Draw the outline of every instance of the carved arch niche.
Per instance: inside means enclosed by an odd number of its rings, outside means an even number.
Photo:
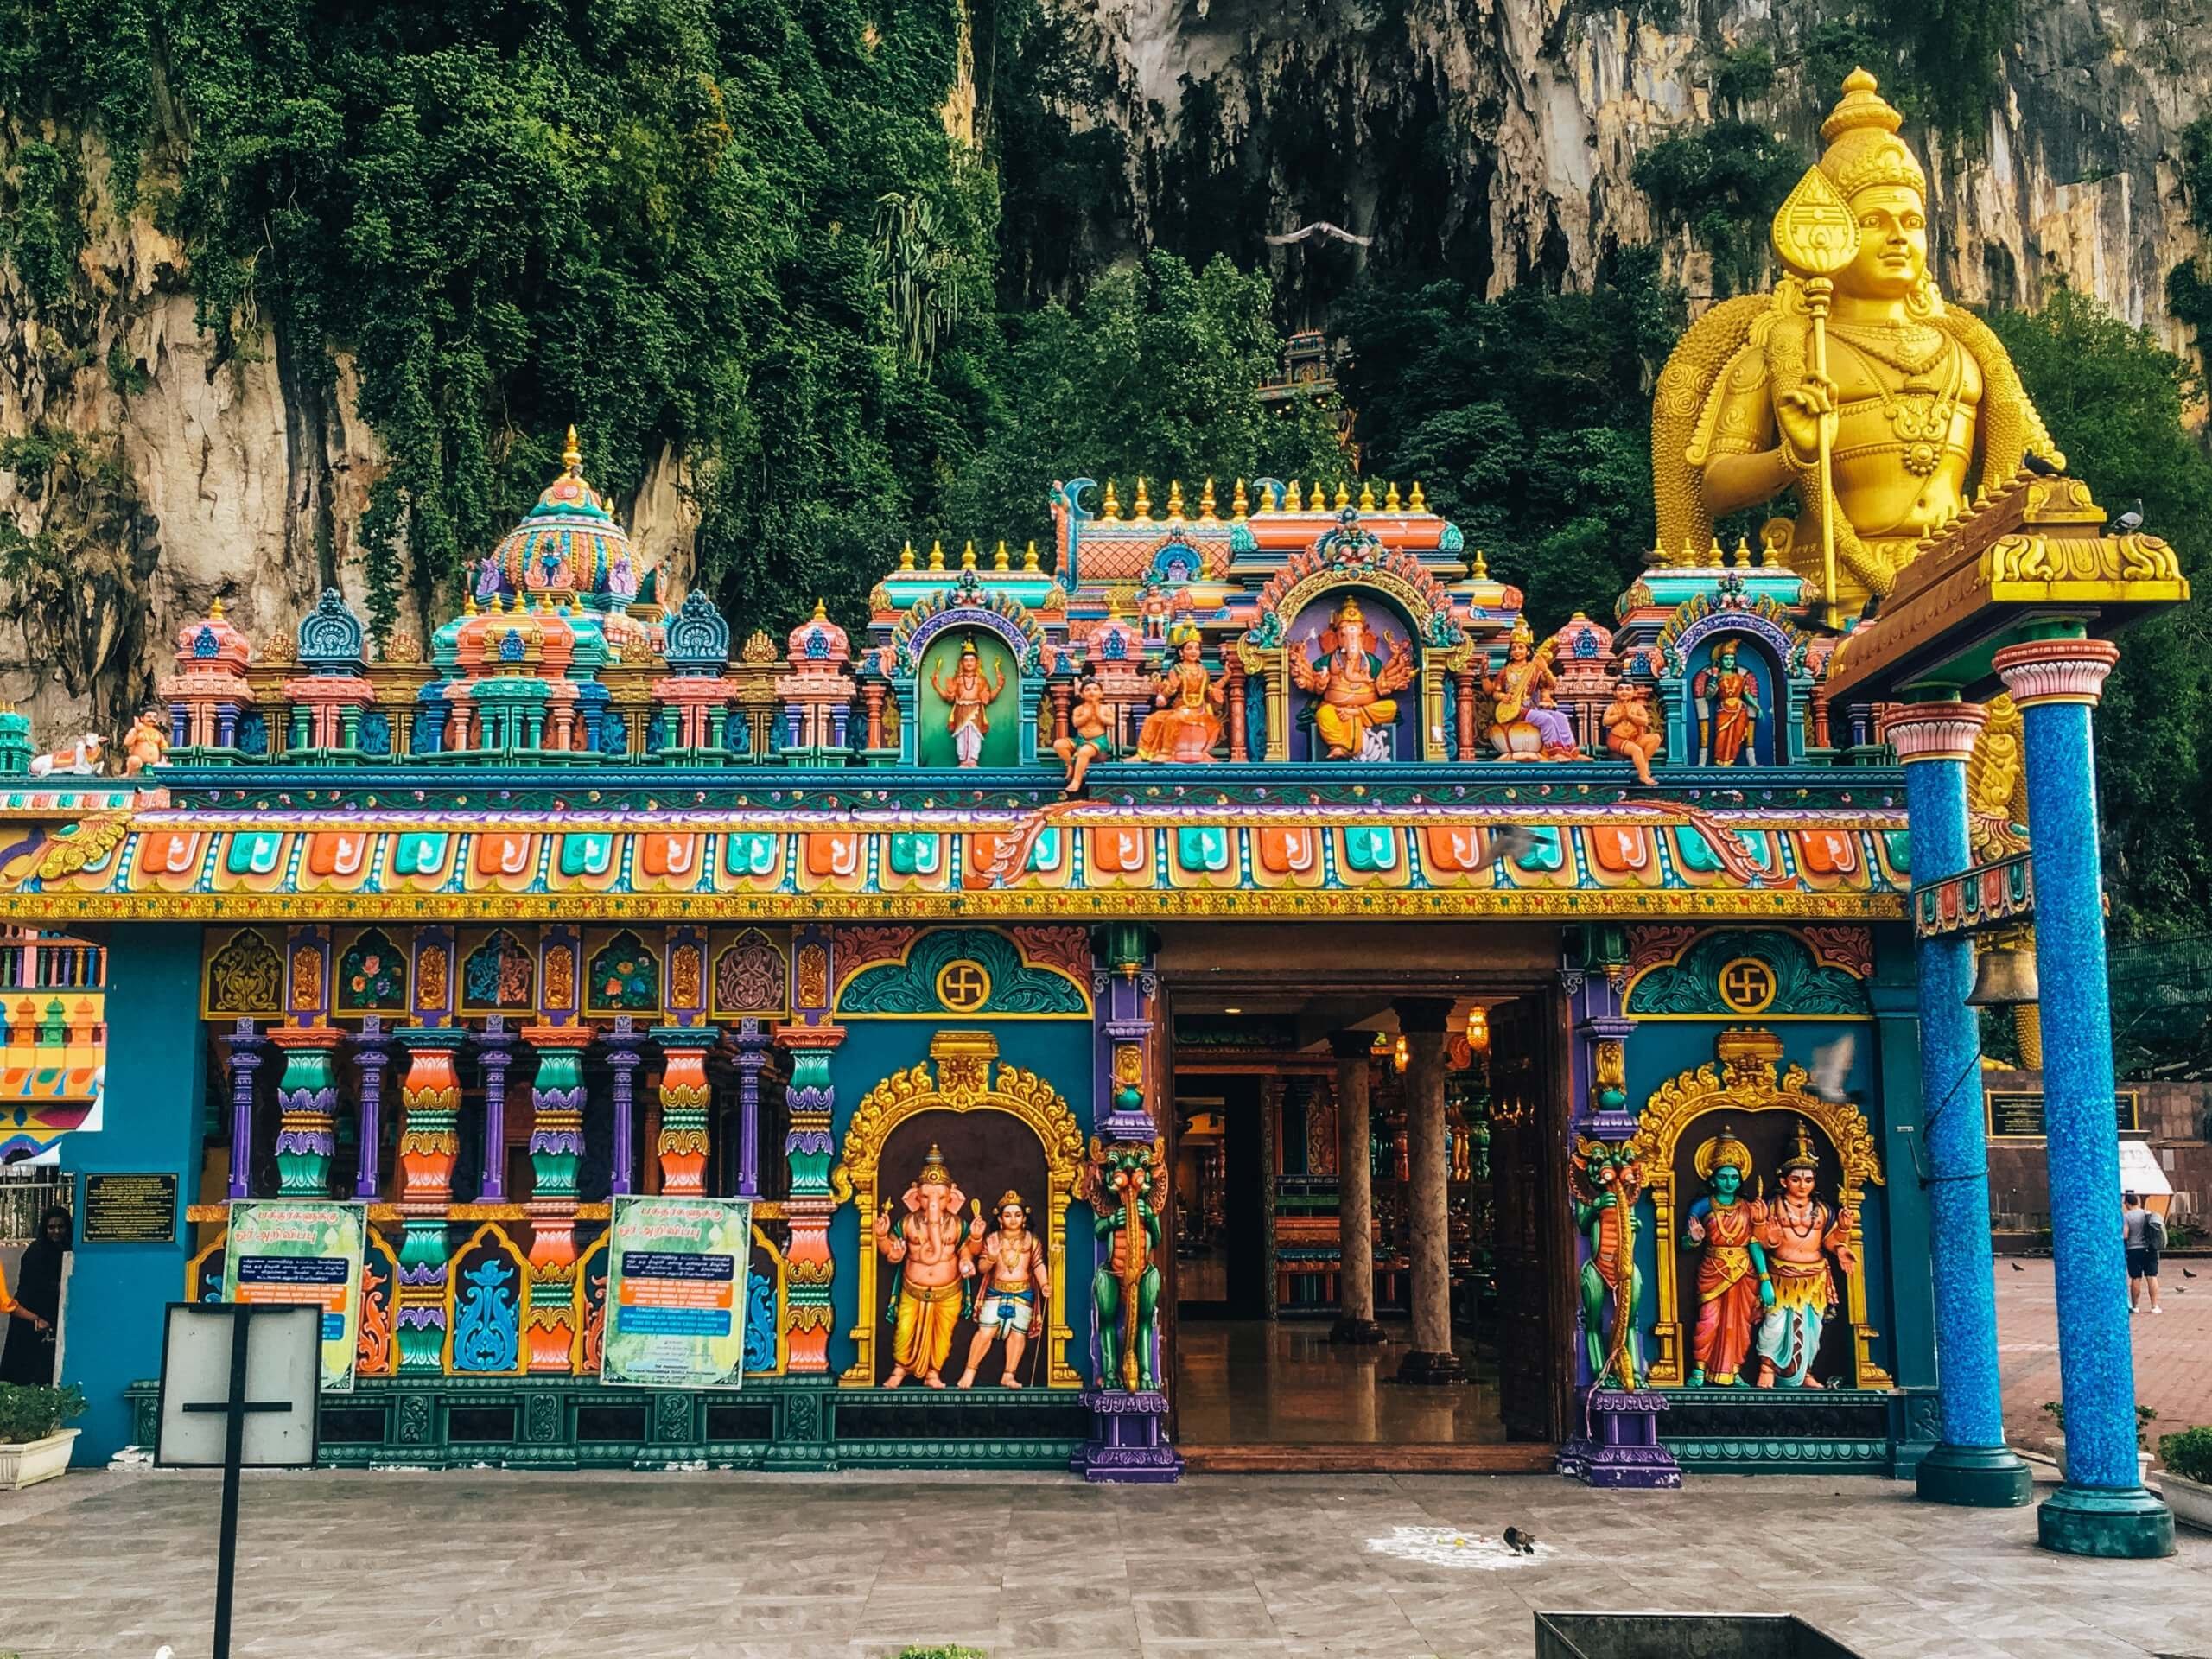
[[[1066,1357],[1072,1333],[1066,1314],[1066,1214],[1082,1166],[1084,1142],[1075,1114],[1051,1082],[1033,1072],[997,1062],[998,1039],[985,1031],[941,1031],[931,1039],[929,1060],[886,1077],[864,1096],[846,1130],[830,1181],[836,1198],[853,1201],[860,1224],[855,1360],[839,1380],[846,1387],[873,1387],[879,1382],[879,1334],[894,1269],[882,1261],[874,1246],[872,1229],[887,1200],[896,1206],[914,1173],[901,1164],[883,1171],[887,1148],[906,1156],[906,1141],[927,1138],[899,1130],[927,1115],[1001,1115],[1017,1120],[1036,1144],[1014,1149],[1011,1163],[1042,1161],[1044,1191],[1022,1192],[1031,1207],[1032,1230],[1046,1242],[1050,1292],[1042,1382],[1053,1388],[1079,1388],[1083,1379]],[[980,1190],[994,1178],[973,1168],[963,1172],[959,1157],[947,1152],[955,1183],[989,1212],[1000,1192]],[[963,1318],[953,1342],[952,1360],[960,1361],[973,1326]]]
[[[1802,1119],[1825,1144],[1821,1194],[1853,1210],[1860,1217],[1851,1235],[1854,1265],[1845,1279],[1845,1321],[1849,1328],[1850,1387],[1888,1389],[1893,1380],[1872,1358],[1864,1259],[1863,1200],[1867,1185],[1885,1184],[1872,1127],[1854,1103],[1828,1102],[1808,1091],[1808,1072],[1795,1063],[1782,1070],[1783,1040],[1770,1030],[1746,1027],[1724,1031],[1717,1040],[1718,1062],[1681,1072],[1653,1090],[1640,1114],[1632,1147],[1647,1169],[1646,1193],[1651,1198],[1657,1272],[1648,1377],[1654,1386],[1681,1386],[1688,1371],[1688,1333],[1694,1323],[1695,1266],[1679,1243],[1682,1215],[1699,1193],[1681,1192],[1681,1164],[1701,1141],[1729,1125],[1749,1142],[1770,1187],[1774,1159],[1759,1149],[1778,1130],[1777,1146],[1790,1134],[1790,1118]],[[1747,1190],[1759,1179],[1747,1176]]]

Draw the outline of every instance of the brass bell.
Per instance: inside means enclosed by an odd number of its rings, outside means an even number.
[[[1978,955],[1975,982],[1965,1000],[1966,1006],[1979,1007],[2015,1007],[2038,1004],[2039,984],[2033,950],[2006,944],[1990,947]]]

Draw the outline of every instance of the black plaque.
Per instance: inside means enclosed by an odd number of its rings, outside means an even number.
[[[1986,1093],[1987,1132],[1992,1139],[2017,1140],[2045,1139],[2044,1096],[2039,1091],[2009,1091],[1990,1090]],[[2118,1090],[2114,1095],[2117,1132],[2125,1135],[2139,1133],[2139,1090]]]
[[[84,1178],[84,1201],[80,1237],[87,1244],[111,1243],[173,1243],[176,1239],[178,1175],[166,1172],[142,1173],[87,1173]]]

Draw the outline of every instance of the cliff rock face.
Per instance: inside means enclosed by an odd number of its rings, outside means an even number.
[[[1653,5],[1636,13],[1541,0],[1320,0],[1291,10],[1262,0],[1046,0],[1093,82],[1071,118],[1117,129],[1127,160],[1128,246],[1157,239],[1192,254],[1269,255],[1261,236],[1322,218],[1373,244],[1327,241],[1272,253],[1284,279],[1317,314],[1370,263],[1408,259],[1459,272],[1494,292],[1519,281],[1586,284],[1609,247],[1652,240],[1657,227],[1630,173],[1640,149],[1715,113],[1714,73],[1724,52],[1764,44],[1779,68],[1771,88],[1738,112],[1782,131],[1808,155],[1834,86],[1808,86],[1806,9],[1762,0]],[[120,730],[167,670],[176,630],[219,596],[257,642],[289,627],[327,582],[361,599],[355,531],[383,455],[354,409],[350,366],[338,363],[334,398],[317,394],[265,330],[251,351],[218,367],[211,340],[196,327],[181,251],[141,213],[116,212],[101,144],[49,133],[73,147],[91,200],[75,292],[64,306],[38,308],[0,260],[0,440],[37,440],[15,471],[0,471],[0,508],[40,551],[0,588],[0,696],[29,708],[41,738]],[[1972,141],[1930,146],[1925,132],[1907,133],[1930,159],[1937,265],[1947,292],[1962,300],[2033,306],[2068,283],[2185,350],[2192,344],[2163,309],[2165,273],[2196,250],[2171,154],[2212,93],[2212,0],[2070,0],[2022,9],[2024,40],[2005,55],[2000,98]],[[681,590],[690,574],[696,521],[682,454],[663,454],[623,515]],[[1668,255],[1694,295],[1710,285],[1701,256],[1674,237]]]

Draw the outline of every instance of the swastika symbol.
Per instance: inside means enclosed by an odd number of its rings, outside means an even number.
[[[1717,980],[1721,998],[1732,1011],[1741,1014],[1754,1014],[1764,1010],[1773,1001],[1777,989],[1774,973],[1768,964],[1755,958],[1738,958],[1725,965]]]
[[[988,974],[976,963],[963,960],[949,963],[938,975],[936,988],[941,1003],[949,1011],[968,1014],[982,1007],[988,1000],[992,985]]]

